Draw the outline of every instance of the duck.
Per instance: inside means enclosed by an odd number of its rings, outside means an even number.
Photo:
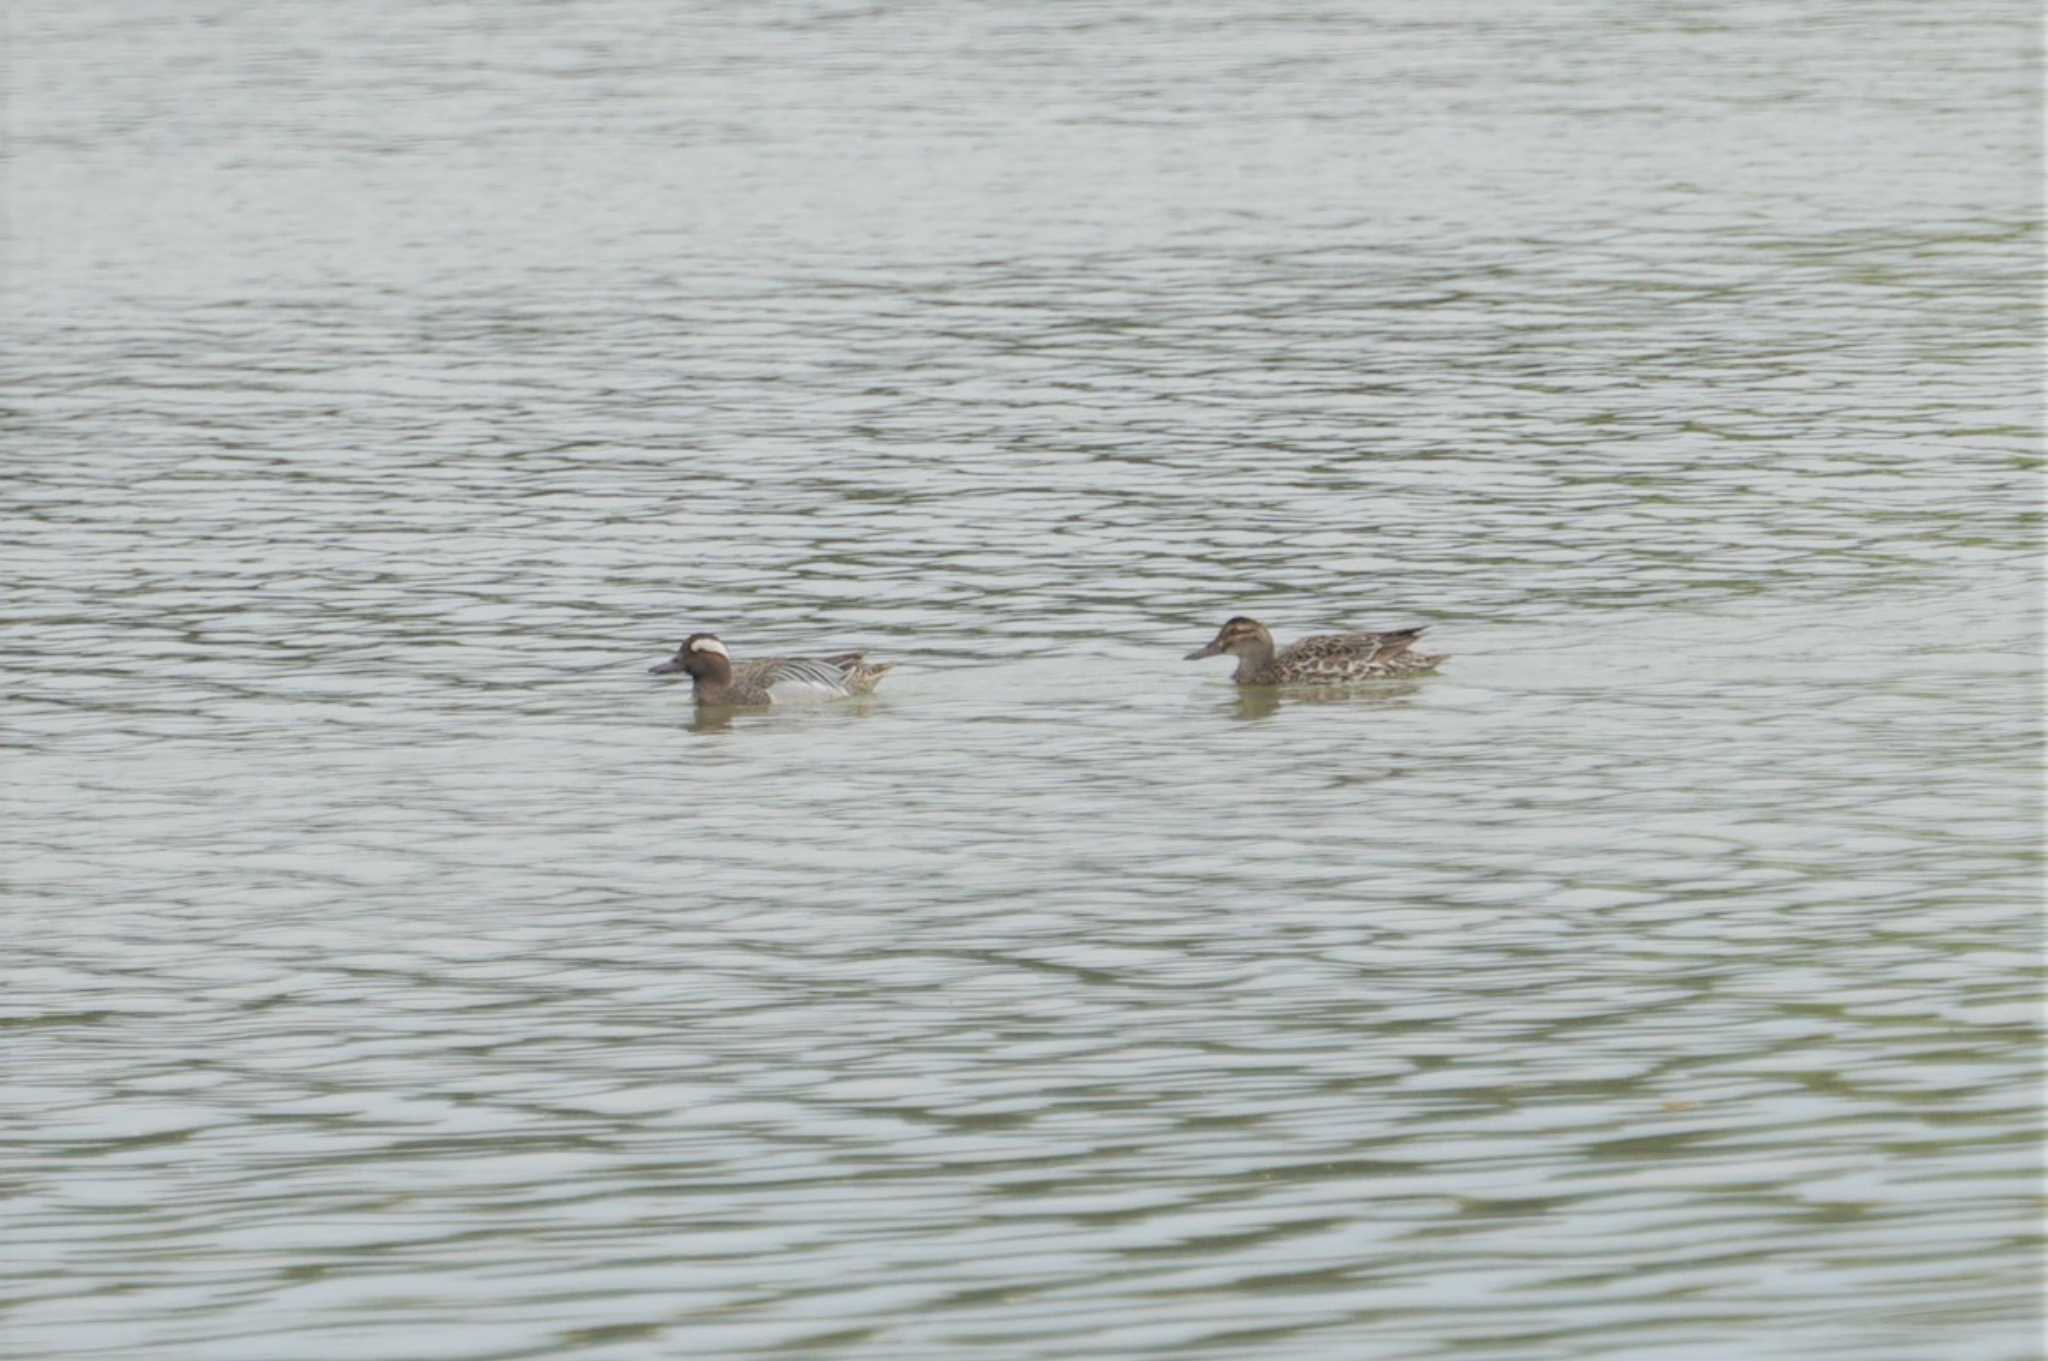
[[[1186,655],[1188,661],[1228,653],[1239,658],[1233,679],[1239,686],[1328,685],[1421,675],[1435,670],[1447,656],[1410,651],[1426,626],[1378,632],[1360,632],[1307,636],[1277,651],[1273,635],[1262,623],[1241,615],[1227,621],[1209,644]]]
[[[648,668],[651,674],[687,673],[693,681],[695,703],[702,706],[765,707],[797,700],[823,700],[853,697],[871,692],[894,663],[869,663],[859,651],[820,657],[773,657],[734,662],[727,647],[714,633],[698,632],[685,638],[672,658]]]

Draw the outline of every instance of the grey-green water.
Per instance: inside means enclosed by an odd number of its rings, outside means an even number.
[[[0,1353],[158,1361],[547,1357],[2020,1358],[2040,1355],[2040,19],[2030,4],[1158,6],[190,5],[24,0],[8,8],[0,853],[6,929]],[[1294,633],[1429,622],[1444,674],[1333,703],[1236,695],[1219,664],[1177,661],[1236,611]],[[643,669],[698,627],[749,653],[863,646],[900,666],[866,705],[705,721]]]

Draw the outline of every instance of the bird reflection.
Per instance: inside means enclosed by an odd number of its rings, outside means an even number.
[[[723,732],[730,730],[739,711],[730,706],[699,706],[694,710],[693,719],[687,726],[688,731],[699,734]]]
[[[1263,720],[1288,705],[1346,704],[1364,707],[1400,707],[1411,702],[1422,686],[1419,681],[1387,681],[1341,687],[1287,687],[1259,686],[1239,688],[1231,703],[1231,717],[1244,721]]]
[[[753,707],[722,705],[697,705],[686,730],[694,734],[724,733],[735,730],[736,720],[745,719],[739,728],[786,732],[791,721],[808,723],[833,722],[848,718],[867,718],[883,706],[872,701],[854,700],[825,705],[794,705],[778,714],[776,710]]]

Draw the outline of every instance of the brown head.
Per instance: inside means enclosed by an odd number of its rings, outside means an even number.
[[[1247,617],[1237,616],[1226,622],[1211,642],[1204,647],[1188,654],[1184,659],[1191,660],[1226,654],[1245,656],[1270,655],[1274,647],[1273,637],[1263,624]]]
[[[684,640],[673,658],[649,668],[651,674],[669,674],[681,672],[689,675],[701,685],[717,687],[729,683],[731,679],[731,661],[727,649],[715,635],[708,633],[694,633]]]

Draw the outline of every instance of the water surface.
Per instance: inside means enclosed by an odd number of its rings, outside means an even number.
[[[529,1357],[2020,1358],[2040,1355],[2040,17],[2020,4],[986,7],[375,4],[278,10],[26,0],[8,16],[4,693],[6,1278],[0,1352],[166,1361]],[[1222,662],[1179,662],[1233,612],[1296,633],[1428,623],[1444,673],[1335,700],[1236,694]],[[702,717],[644,668],[702,627],[744,656],[861,646],[899,665],[872,701],[829,710]]]

